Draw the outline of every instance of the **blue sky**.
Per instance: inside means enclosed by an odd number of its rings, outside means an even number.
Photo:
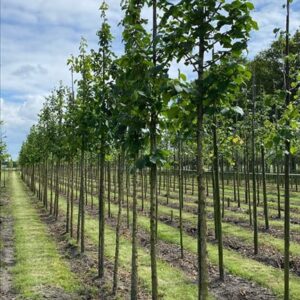
[[[81,36],[85,36],[91,48],[97,48],[97,39],[95,34],[100,25],[100,17],[98,9],[101,1],[95,0],[1,0],[1,95],[2,117],[5,123],[3,130],[6,137],[9,153],[16,159],[22,143],[28,133],[31,126],[36,122],[38,113],[42,105],[44,97],[48,95],[50,90],[61,80],[66,84],[70,84],[70,76],[66,63],[67,58],[72,54],[76,54]],[[252,0],[256,8],[252,15],[259,24],[260,28],[259,32],[253,32],[249,45],[249,51],[252,56],[270,45],[273,38],[273,28],[278,27],[284,27],[285,17],[285,11],[281,8],[284,1],[276,0]],[[112,26],[112,31],[115,38],[114,45],[114,51],[118,54],[122,53],[121,30],[118,25],[122,17],[119,0],[106,0],[110,6],[108,17]],[[291,26],[293,31],[300,26],[300,0],[295,0],[292,5]],[[181,69],[191,78],[193,77],[192,71],[180,64]],[[178,65],[173,65],[170,74],[176,76]],[[151,15],[149,10],[144,10],[143,14],[146,17]]]

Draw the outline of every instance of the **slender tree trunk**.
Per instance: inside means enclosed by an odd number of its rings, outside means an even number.
[[[66,222],[66,233],[69,233],[70,227],[70,163],[68,163],[67,170],[67,201],[67,205]]]
[[[80,195],[79,197],[78,209],[77,226],[77,243],[79,243],[81,228],[81,208],[82,208],[80,200]],[[80,172],[81,173],[80,165],[81,164],[77,163],[77,176],[79,176],[80,184],[81,182]],[[76,181],[76,199],[78,199],[78,178]]]
[[[157,177],[157,163],[152,163],[150,169],[150,245],[151,267],[152,296],[152,299],[154,300],[158,299],[158,280],[157,275],[156,252],[156,240],[157,242],[156,233],[156,228],[157,223],[156,214],[156,205]],[[155,105],[151,108],[150,133],[150,151],[151,155],[155,155],[157,150],[157,139],[156,134],[157,118],[156,107]],[[157,41],[157,0],[152,0],[153,10],[153,63],[156,67],[157,59],[156,47]],[[156,101],[158,96],[155,92],[153,96],[154,104]]]
[[[248,202],[248,194],[249,190],[248,192],[247,177],[247,170],[246,163],[247,165],[246,156],[246,149],[247,145],[246,144],[244,151],[244,169],[243,167],[244,175],[244,183],[245,195],[244,193],[245,197],[245,204],[249,203]],[[245,140],[247,139],[246,137]]]
[[[140,171],[141,181],[141,194],[142,200],[141,198],[142,202],[142,211],[144,211],[144,181],[143,170]]]
[[[223,253],[223,249],[222,226],[222,222],[220,206],[220,199],[219,176],[219,152],[218,147],[217,132],[217,128],[216,117],[214,113],[213,132],[213,148],[214,156],[213,160],[214,172],[214,195],[216,205],[215,206],[216,225],[216,229],[218,242],[218,246],[219,268],[219,272],[220,280],[224,282],[224,274]]]
[[[290,192],[289,188],[290,182],[289,178],[290,172],[290,141],[287,137],[285,141],[284,172],[284,183],[285,197],[284,195],[285,202],[284,225],[284,287],[284,300],[289,300],[289,273],[290,239]],[[287,108],[290,103],[291,99],[290,88],[290,65],[289,61],[290,47],[289,37],[290,31],[290,0],[286,0],[286,32],[285,63],[285,89],[286,97],[285,102]],[[287,125],[289,126],[289,121],[287,121]]]
[[[137,190],[136,188],[137,184],[137,180],[136,169],[134,169],[133,172],[133,188],[132,219],[132,253],[131,274],[131,300],[136,300],[138,295],[138,265],[137,258],[138,254],[137,247],[137,236],[136,238],[137,232]],[[137,154],[134,159],[134,163],[137,159]]]
[[[182,168],[182,145],[181,136],[179,136],[178,147],[178,152],[179,170],[179,174],[178,178],[179,184],[179,219],[180,239],[180,243],[181,255],[181,259],[185,258],[184,257],[183,244],[183,228],[182,219],[183,199],[183,187]]]
[[[34,194],[35,192],[35,164],[32,165],[31,181],[31,190]]]
[[[41,169],[41,165],[39,162],[38,167],[38,189],[37,193],[38,195],[38,199],[41,200],[41,172],[42,174]]]
[[[121,153],[118,160],[119,164],[118,171],[118,188],[119,186],[118,194],[118,211],[116,229],[116,236],[115,257],[114,265],[113,278],[113,294],[116,294],[118,286],[118,277],[119,259],[119,255],[120,233],[121,222],[122,208],[122,204],[124,201],[123,179],[124,169],[124,151],[125,150],[121,149]]]
[[[233,168],[233,179],[234,195],[234,202],[238,201],[237,200],[236,184],[236,162],[235,160],[235,164]]]
[[[222,191],[222,218],[224,218],[225,212],[225,193],[224,176],[224,157],[222,154],[221,159],[221,175]]]
[[[214,166],[212,165],[211,173],[212,185],[213,197],[213,201],[214,215],[213,213],[214,223],[215,239],[218,240],[218,235],[217,224],[216,203],[216,195],[215,188],[216,190],[215,181]]]
[[[126,213],[127,223],[127,227],[128,229],[130,224],[129,213],[129,203],[130,187],[130,174],[128,169],[127,167],[126,174],[127,179],[126,182],[126,207],[127,209]]]
[[[261,150],[262,168],[262,175],[263,193],[264,211],[265,223],[265,227],[267,231],[269,228],[268,211],[267,195],[266,186],[265,161],[265,150],[264,146],[261,146]]]
[[[47,211],[48,207],[48,161],[46,158],[45,163],[45,167],[44,178],[45,176],[44,185],[44,200],[43,198],[44,205]]]
[[[54,163],[53,158],[52,156],[51,167],[51,172],[50,187],[50,213],[52,216],[53,212],[53,183],[54,167]]]
[[[281,218],[281,197],[280,192],[281,194],[280,187],[280,172],[279,163],[277,159],[276,173],[277,172],[276,180],[277,190],[277,206],[278,214],[278,218]]]
[[[255,80],[255,74],[253,74],[253,98],[252,119],[252,139],[251,148],[252,168],[252,175],[253,203],[253,215],[254,235],[254,255],[258,254],[258,230],[257,217],[257,213],[256,188],[256,184],[255,161],[255,108],[255,104],[256,96],[255,89],[256,91]]]
[[[93,158],[91,158],[90,173],[90,186],[91,202],[91,209],[93,209],[94,205],[94,175],[93,162]]]
[[[71,188],[70,205],[70,236],[73,237],[73,218],[74,206],[73,208],[74,200],[74,165],[73,160],[72,158],[71,165]]]
[[[104,245],[105,223],[105,212],[104,191],[104,171],[105,155],[103,141],[102,142],[99,163],[100,163],[99,190],[99,236],[98,263],[98,274],[100,278],[103,278],[104,274]]]
[[[56,220],[58,219],[58,215],[59,199],[59,179],[60,163],[60,159],[58,159],[56,165],[56,184],[55,188],[54,203],[55,219]]]
[[[108,161],[107,164],[107,175],[108,185],[107,192],[108,208],[108,216],[110,219],[111,215],[111,168],[110,161]]]
[[[156,216],[156,197],[157,165],[152,163],[150,170],[150,243],[151,265],[151,270],[152,292],[152,299],[158,299],[158,281],[157,277],[156,254],[156,221],[157,223]],[[156,125],[155,116],[152,116],[151,128],[150,133],[150,142],[151,152],[153,156],[156,152]]]
[[[249,169],[250,169],[249,165],[249,161],[248,144],[248,139],[246,139],[246,165],[247,171],[246,169],[247,183],[248,197],[248,201],[249,219],[249,223],[251,227],[252,225],[252,208],[251,204],[250,189],[250,178]]]
[[[84,185],[85,205],[89,204],[88,203],[88,158],[84,160],[85,165],[84,170]]]
[[[236,167],[237,183],[237,195],[238,207],[240,208],[241,205],[240,200],[240,171],[239,173],[240,162],[238,153],[236,153]]]
[[[203,138],[204,134],[203,125],[203,95],[203,85],[202,85],[204,70],[203,72],[204,60],[204,42],[202,38],[200,38],[199,49],[199,61],[198,84],[198,92],[199,98],[197,102],[197,163],[198,197],[198,244],[197,242],[198,250],[198,267],[199,277],[198,290],[199,288],[198,299],[201,300],[206,300],[208,297],[208,273],[207,250],[207,243],[206,238],[207,234],[206,213],[206,204],[204,182],[203,152]],[[204,9],[202,9],[201,17],[203,22]]]
[[[85,217],[85,207],[84,202],[85,198],[84,194],[85,190],[85,160],[84,149],[83,145],[81,150],[80,167],[80,189],[79,200],[79,204],[81,208],[81,212],[80,216],[81,218],[80,224],[81,223],[80,243],[81,249],[81,253],[83,253],[85,249],[84,229]]]

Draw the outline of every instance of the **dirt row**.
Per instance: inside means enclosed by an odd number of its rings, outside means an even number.
[[[12,279],[12,267],[14,266],[15,262],[14,244],[13,237],[13,218],[10,205],[10,199],[7,188],[0,188],[0,238],[1,242],[0,251],[0,299],[15,299],[17,295],[16,296],[16,291],[13,290]]]
[[[256,284],[239,277],[230,274],[226,274],[224,283],[219,281],[218,271],[215,266],[209,265],[210,291],[217,299],[223,300],[228,299],[240,300],[245,299],[267,299],[265,300],[277,299],[272,293],[271,291]],[[188,277],[197,284],[197,276],[198,272],[196,255],[190,252],[186,251],[183,259],[180,258],[180,248],[176,245],[167,243],[161,240],[159,240],[157,244],[157,253],[158,257],[174,266],[183,270]],[[138,240],[140,245],[150,251],[150,237],[148,233],[139,228],[138,231]],[[132,232],[126,226],[126,222],[124,218],[121,228],[121,234],[130,237]],[[96,210],[92,210],[89,206],[86,206],[86,212],[95,218],[98,218],[98,213]],[[116,219],[113,215],[110,219],[106,217],[106,223],[113,227],[116,227]]]
[[[85,294],[81,295],[81,299],[129,299],[130,295],[130,273],[126,272],[125,270],[119,269],[119,280],[117,293],[115,296],[112,293],[113,263],[105,259],[105,272],[104,278],[99,279],[97,272],[98,252],[98,248],[86,238],[85,245],[85,253],[81,253],[75,241],[71,239],[66,231],[65,216],[60,213],[57,220],[52,216],[43,207],[36,197],[32,196],[31,198],[32,204],[38,209],[40,218],[48,227],[50,234],[55,241],[62,257],[67,260],[71,268],[71,271],[75,273],[85,287]],[[149,295],[141,289],[139,292],[139,299],[150,299]],[[74,231],[74,237],[77,235]]]

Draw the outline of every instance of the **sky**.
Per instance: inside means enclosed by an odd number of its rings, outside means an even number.
[[[36,122],[45,97],[61,80],[67,85],[71,84],[70,72],[66,64],[68,57],[72,54],[76,55],[81,37],[86,37],[90,48],[97,49],[97,41],[96,32],[99,28],[101,23],[99,10],[100,0],[1,0],[1,84],[0,89],[1,113],[4,124],[2,131],[8,147],[8,152],[12,155],[13,159],[17,159],[20,148],[28,133],[31,126]],[[273,29],[277,27],[284,28],[285,24],[285,11],[282,7],[284,0],[251,0],[255,6],[252,16],[258,22],[260,30],[252,33],[249,43],[249,55],[252,57],[260,51],[267,48],[274,38]],[[117,55],[121,54],[123,50],[121,35],[121,29],[118,25],[122,17],[119,0],[106,0],[109,5],[108,18],[112,28],[114,38],[113,49]],[[300,0],[295,0],[291,6],[291,28],[293,32],[300,27]],[[182,72],[186,73],[190,79],[194,77],[192,70],[180,65]],[[170,71],[170,76],[176,76],[178,65],[173,65]],[[152,16],[148,8],[143,13],[144,17]]]

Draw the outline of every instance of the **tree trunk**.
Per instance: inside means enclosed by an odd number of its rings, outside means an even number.
[[[137,258],[138,254],[137,247],[137,236],[136,238],[137,232],[137,189],[136,191],[137,183],[137,177],[136,170],[134,167],[133,172],[133,184],[132,182],[133,188],[132,219],[132,252],[131,273],[131,300],[136,300],[138,295],[138,265]],[[134,158],[134,162],[136,162],[137,158],[137,154]]]
[[[262,168],[262,175],[263,193],[264,211],[265,223],[265,227],[267,231],[269,228],[268,211],[267,195],[266,186],[265,161],[265,150],[264,146],[261,146],[261,150]]]
[[[222,227],[222,223],[220,205],[220,199],[219,176],[219,154],[217,136],[217,130],[216,117],[214,113],[213,132],[213,148],[214,156],[213,160],[214,172],[214,187],[215,209],[216,209],[214,213],[215,214],[217,238],[218,240],[218,246],[219,268],[219,272],[220,280],[224,282],[224,275],[223,254],[223,250]]]
[[[66,233],[69,233],[70,227],[70,163],[68,163],[67,170],[67,201],[67,205],[66,222]]]
[[[74,199],[74,165],[73,160],[72,158],[71,165],[71,187],[70,204],[70,236],[73,237],[73,215],[74,207],[73,209]]]
[[[115,257],[114,265],[113,278],[113,294],[115,295],[117,291],[118,285],[118,276],[119,258],[119,254],[120,232],[121,222],[122,208],[122,204],[124,200],[123,186],[124,162],[124,151],[125,150],[121,149],[121,154],[119,155],[118,162],[119,163],[118,170],[118,189],[119,187],[118,194],[118,211],[116,229],[116,236]]]
[[[198,83],[198,92],[199,98],[197,102],[197,170],[198,192],[198,240],[197,244],[198,248],[198,269],[199,277],[198,290],[199,288],[198,299],[201,300],[206,300],[208,297],[208,273],[207,250],[207,243],[206,239],[207,235],[206,212],[206,202],[205,195],[204,178],[203,155],[203,138],[204,134],[203,121],[203,85],[202,85],[204,70],[203,72],[204,60],[204,53],[205,51],[203,47],[204,43],[203,39],[200,37],[199,50],[199,60]],[[204,13],[202,10],[202,17]]]
[[[284,225],[284,287],[284,300],[289,300],[289,268],[290,230],[290,195],[289,186],[290,182],[289,178],[290,172],[290,140],[286,137],[285,144],[285,151],[284,176],[285,202]],[[289,40],[290,28],[290,0],[286,0],[286,32],[285,63],[285,76],[286,74],[285,83],[285,89],[286,97],[285,102],[287,108],[290,103],[291,99],[290,88],[290,66],[288,57],[290,53],[290,45]],[[289,119],[287,122],[287,126],[289,126]]]
[[[54,200],[54,210],[55,220],[59,219],[58,218],[58,214],[59,198],[59,177],[60,163],[60,159],[58,159],[56,165],[56,180]]]
[[[276,180],[277,190],[277,206],[278,214],[278,218],[281,218],[281,197],[280,192],[281,194],[280,187],[280,174],[279,163],[277,159],[276,173],[277,172]]]
[[[107,164],[107,175],[108,185],[107,192],[108,208],[108,216],[110,219],[111,215],[111,168],[110,161],[108,161]]]
[[[104,274],[104,244],[105,222],[105,213],[104,192],[104,171],[105,155],[103,141],[102,142],[99,163],[100,163],[100,167],[99,186],[99,234],[98,238],[99,238],[98,260],[98,274],[100,278],[103,278]]]
[[[183,246],[183,228],[182,219],[183,199],[183,187],[182,168],[182,144],[181,137],[179,134],[178,149],[179,173],[178,179],[179,187],[179,219],[180,239],[180,243],[181,255],[181,259],[185,258],[184,257]]]
[[[253,94],[252,121],[252,139],[251,148],[252,168],[252,175],[253,203],[253,215],[254,235],[254,255],[258,254],[258,233],[257,214],[257,208],[256,193],[257,193],[256,189],[256,185],[255,154],[255,106],[256,94],[255,89],[256,91],[255,80],[255,72],[253,75]]]
[[[81,212],[80,217],[81,215],[81,222],[80,220],[81,226],[80,243],[81,249],[81,253],[83,253],[85,249],[84,236],[85,208],[84,198],[85,198],[84,194],[85,190],[85,166],[84,148],[82,147],[81,151],[80,168],[80,187],[79,204],[81,208]]]

